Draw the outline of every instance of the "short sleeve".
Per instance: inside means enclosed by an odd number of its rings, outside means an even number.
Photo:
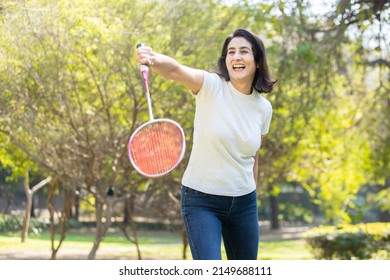
[[[272,119],[272,113],[273,113],[271,104],[269,102],[269,109],[267,113],[268,113],[266,117],[264,119],[264,123],[263,121],[262,127],[261,134],[264,135],[268,133],[270,128],[270,124]]]
[[[203,70],[202,69],[204,78],[202,86],[198,93],[195,95],[197,99],[201,99],[205,97],[205,95],[212,94],[215,92],[216,92],[216,88],[220,81],[220,80],[219,76],[215,73],[211,73]]]

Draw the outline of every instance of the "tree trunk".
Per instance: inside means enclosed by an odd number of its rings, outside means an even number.
[[[29,182],[29,173],[30,172],[26,171],[24,181],[24,185],[23,185],[26,196],[26,208],[25,215],[22,232],[21,242],[25,242],[26,239],[28,235],[29,226],[30,222],[32,205],[33,194],[52,180],[50,176],[43,180],[41,182],[34,186],[30,189]]]
[[[60,215],[53,202],[53,197],[59,187],[59,184],[57,180],[54,180],[49,190],[48,197],[48,208],[50,215],[50,222],[51,244],[51,260],[55,260],[57,258],[57,254],[62,244],[65,239],[68,228],[68,222],[70,215],[70,210],[73,205],[74,201],[74,191],[67,189],[63,189],[62,195],[62,205],[63,205]],[[58,231],[60,235],[59,242],[55,246],[55,238]],[[58,227],[55,226],[54,219],[56,213],[59,219],[58,222]]]
[[[277,196],[271,195],[270,197],[271,215],[271,229],[274,230],[280,229],[280,226],[278,217],[279,213],[278,208],[278,203]]]
[[[75,212],[73,218],[74,219],[77,221],[79,221],[80,199],[80,191],[81,191],[79,187],[76,192],[75,200],[74,205]]]
[[[98,200],[100,199],[96,197],[96,233],[95,238],[92,249],[91,250],[88,256],[89,261],[90,260],[94,260],[96,258],[96,254],[99,248],[101,242],[104,238],[108,230],[111,225],[112,212],[112,208],[114,200],[112,196],[107,196],[105,203]],[[103,221],[103,214],[105,214],[105,221]],[[104,207],[104,204],[106,204],[106,207]]]
[[[183,248],[182,255],[183,260],[185,260],[187,255],[188,243],[187,233],[185,227],[183,226],[181,231],[182,235]]]
[[[23,226],[22,233],[21,242],[25,242],[26,238],[27,239],[30,221],[31,216],[32,198],[33,194],[29,186],[29,173],[28,170],[25,174],[24,180],[24,184],[23,185],[26,196],[25,216]]]
[[[137,252],[138,258],[138,260],[142,260],[142,258],[138,240],[137,230],[136,223],[133,218],[133,206],[132,208],[133,202],[133,196],[132,196],[125,198],[124,220],[121,229],[125,236],[127,240],[134,244],[135,244]],[[129,226],[130,227],[131,235],[129,234],[127,230],[127,226]]]
[[[7,193],[5,197],[6,201],[5,206],[3,212],[4,214],[8,214],[10,213],[10,209],[12,204],[12,197],[8,194]]]
[[[96,199],[95,207],[96,227],[96,233],[95,238],[92,249],[91,250],[88,256],[88,259],[91,260],[95,259],[97,251],[98,251],[100,244],[100,243],[103,239],[104,236],[103,231],[102,217],[103,215],[103,204]]]
[[[131,231],[132,233],[133,239],[127,238],[135,244],[137,251],[138,259],[141,260],[142,260],[141,252],[140,250],[137,232],[137,227],[136,223],[133,218],[134,206],[133,208],[134,202],[134,196],[129,196],[131,197],[127,198],[125,204],[126,204],[127,214],[128,223],[130,226]]]

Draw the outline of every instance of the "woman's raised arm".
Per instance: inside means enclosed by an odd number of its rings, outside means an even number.
[[[183,85],[191,90],[195,94],[197,94],[201,88],[203,83],[203,74],[202,70],[197,69],[193,68],[183,65],[178,62],[173,58],[163,54],[153,52],[151,48],[147,46],[142,46],[137,49],[136,56],[137,63],[140,65],[146,65],[152,68],[157,74],[166,79],[173,80]]]

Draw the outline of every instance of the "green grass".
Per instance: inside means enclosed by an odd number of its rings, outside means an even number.
[[[260,242],[259,257],[260,259],[275,260],[297,260],[314,259],[309,247],[303,239],[295,239],[291,240],[280,240]]]
[[[141,231],[138,236],[140,245],[141,254],[143,259],[168,259],[182,259],[182,242],[180,234],[160,231]],[[35,254],[35,258],[47,259],[50,254],[50,237],[49,233],[42,233],[38,235],[30,235],[25,243],[21,243],[20,234],[0,234],[0,259],[4,259],[12,253],[15,260],[23,252],[25,258],[29,259],[28,254]],[[259,259],[284,260],[291,260],[314,259],[304,240],[300,239],[295,240],[283,240],[261,241],[259,248]],[[97,253],[96,259],[137,259],[137,253],[135,245],[131,243],[118,231],[113,233],[108,233],[102,242]],[[71,232],[67,234],[66,239],[60,249],[58,255],[58,259],[65,258],[86,258],[93,245],[94,238],[94,234],[90,232],[80,233]],[[191,259],[189,248],[187,251],[187,259]],[[61,256],[66,251],[67,255]],[[225,256],[224,250],[223,255]]]

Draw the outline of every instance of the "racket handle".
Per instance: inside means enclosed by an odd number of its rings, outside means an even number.
[[[140,68],[141,73],[144,75],[148,73],[149,67],[146,65],[141,65]],[[137,49],[141,47],[146,46],[142,43],[138,43],[136,47],[137,47]]]
[[[148,75],[149,67],[146,65],[140,65],[140,71],[143,78],[146,91],[146,95],[148,106],[149,115],[149,119],[152,120],[154,119],[151,105],[151,101],[150,96],[148,82]],[[140,46],[141,47],[145,45],[143,43],[139,43],[138,45],[137,43],[137,50]]]

